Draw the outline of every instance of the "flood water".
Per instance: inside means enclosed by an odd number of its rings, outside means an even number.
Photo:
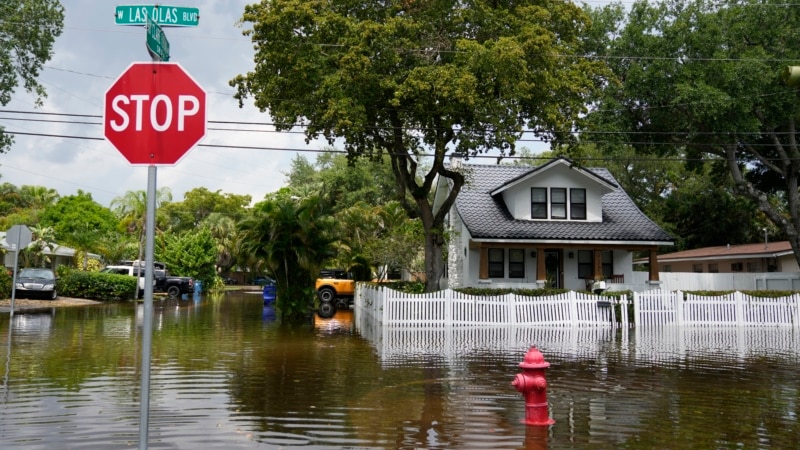
[[[317,319],[314,331],[279,328],[258,294],[229,293],[216,298],[156,301],[151,366],[149,449],[301,448],[306,449],[668,449],[788,449],[800,446],[800,374],[798,370],[800,342],[796,330],[597,330],[502,328],[471,330],[428,330],[384,329],[358,323],[348,310],[328,320]],[[9,333],[9,313],[0,314],[0,371],[4,373],[0,399],[0,449],[109,449],[138,447],[139,428],[142,308],[125,303],[14,314],[13,332]],[[524,426],[524,398],[510,385],[530,344],[536,344],[551,365],[547,372],[549,409],[555,424],[549,427]]]

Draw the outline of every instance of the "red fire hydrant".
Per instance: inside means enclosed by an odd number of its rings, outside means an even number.
[[[528,425],[537,425],[546,426],[551,425],[556,422],[548,416],[549,414],[546,391],[547,383],[545,376],[545,369],[549,367],[549,363],[545,361],[542,353],[534,346],[531,347],[518,367],[523,368],[523,373],[517,374],[512,382],[513,386],[524,395],[525,399],[526,414],[524,423]]]

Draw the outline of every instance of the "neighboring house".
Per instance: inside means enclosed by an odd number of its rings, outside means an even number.
[[[625,279],[632,275],[634,252],[646,252],[655,264],[658,246],[674,245],[672,237],[642,213],[620,187],[608,170],[600,168],[582,168],[566,158],[558,158],[540,166],[466,165],[455,159],[452,169],[461,171],[466,176],[466,183],[449,214],[448,287],[501,287],[532,288],[550,286],[576,290],[588,289],[595,280],[606,280],[610,289],[624,289]],[[448,181],[440,177],[433,205],[440,205],[450,188]],[[658,288],[658,271],[649,272],[649,285]]]
[[[74,266],[79,265],[73,262],[76,250],[62,245],[54,244],[53,249],[47,248],[42,252],[51,260],[47,267],[54,269],[60,265],[67,265]],[[4,255],[4,266],[10,269],[14,267],[14,253],[9,245],[6,241],[6,232],[2,231],[0,234],[0,242]],[[99,260],[100,256],[96,254],[88,253],[89,258]]]
[[[709,247],[657,255],[658,271],[663,272],[723,273],[788,272],[800,272],[794,253],[788,241],[777,242]],[[635,262],[647,263],[647,261],[640,261]]]

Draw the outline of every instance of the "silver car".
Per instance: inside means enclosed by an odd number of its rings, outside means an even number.
[[[56,282],[56,277],[54,273],[51,269],[43,268],[22,268],[18,274],[16,279],[15,294],[16,298],[31,298],[35,297],[53,300],[57,299]]]

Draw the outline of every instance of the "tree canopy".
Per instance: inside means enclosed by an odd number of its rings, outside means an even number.
[[[448,167],[444,158],[452,151],[466,156],[489,151],[511,154],[523,132],[529,129],[547,139],[567,138],[584,109],[587,96],[599,86],[604,64],[581,57],[581,37],[588,24],[587,16],[571,2],[556,0],[502,2],[485,0],[420,2],[397,0],[382,2],[355,2],[339,0],[266,0],[246,7],[242,21],[253,25],[244,33],[252,38],[256,50],[254,70],[231,80],[241,102],[251,95],[257,107],[270,113],[278,129],[286,130],[302,124],[308,140],[323,136],[331,143],[341,137],[350,158],[388,155],[399,191],[398,199],[411,217],[420,217],[425,231],[426,290],[436,290],[444,268],[442,248],[444,219],[464,183],[464,176]],[[438,210],[434,210],[430,197],[437,176],[449,179],[452,191]],[[430,161],[430,169],[419,177],[417,170],[423,160]]]
[[[0,4],[0,105],[5,106],[10,102],[13,93],[21,83],[25,90],[35,95],[37,104],[46,95],[44,87],[36,80],[43,64],[51,58],[55,39],[61,34],[64,18],[64,10],[59,0],[3,0]],[[6,152],[10,147],[12,141],[10,136],[2,132],[4,127],[0,126],[0,153]]]
[[[595,127],[582,135],[584,141],[595,143],[610,155],[623,146],[631,146],[641,155],[683,159],[690,168],[708,165],[727,171],[736,193],[749,199],[789,240],[800,262],[800,147],[797,143],[796,123],[800,107],[797,90],[786,85],[781,76],[787,65],[800,60],[800,48],[796,43],[796,31],[800,25],[800,11],[795,6],[774,0],[717,1],[696,0],[689,2],[635,2],[628,12],[620,5],[610,5],[590,12],[597,26],[587,45],[597,56],[607,59],[620,83],[610,83],[590,118]],[[720,197],[718,203],[726,203],[727,199]]]

